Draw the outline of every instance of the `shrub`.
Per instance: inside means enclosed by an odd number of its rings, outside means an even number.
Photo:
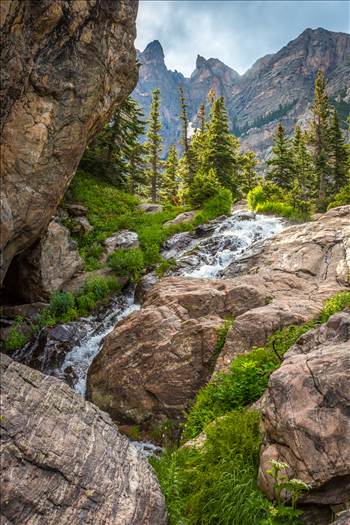
[[[15,321],[11,328],[10,328],[8,336],[4,344],[5,350],[9,351],[13,351],[21,349],[28,341],[28,337],[21,331],[21,327],[23,322],[23,317],[18,316]]]
[[[95,276],[95,277],[87,279],[84,286],[84,292],[87,294],[91,294],[97,300],[104,299],[109,293],[109,288],[107,280],[101,276]]]
[[[195,207],[200,207],[203,203],[217,194],[223,187],[220,183],[218,178],[214,170],[210,169],[208,173],[204,172],[199,172],[195,175],[193,180],[189,188],[187,197],[191,205]]]
[[[251,190],[250,191],[247,196],[247,200],[249,208],[253,210],[256,210],[257,205],[265,203],[267,201],[274,201],[283,200],[283,192],[281,188],[277,185],[269,181],[265,181]]]
[[[138,247],[134,249],[121,249],[116,251],[110,255],[108,259],[109,265],[119,276],[131,276],[132,281],[137,281],[141,274],[141,272],[144,267],[144,256],[142,252]]]
[[[96,306],[96,301],[95,297],[93,293],[86,293],[77,297],[76,302],[77,300],[77,304],[78,310],[80,315],[86,315],[90,313]]]
[[[194,225],[198,225],[204,222],[206,222],[215,218],[222,215],[226,215],[230,214],[233,200],[230,190],[223,188],[214,196],[205,202],[202,208],[202,211],[199,212],[195,218]]]
[[[332,202],[329,204],[327,209],[329,210],[335,207],[341,206],[345,205],[350,204],[350,182],[344,186],[333,198]]]
[[[320,316],[320,322],[323,323],[327,321],[332,315],[347,308],[350,308],[350,291],[344,291],[336,294],[325,302],[323,309]]]
[[[176,260],[172,258],[167,260],[165,259],[162,260],[156,270],[156,273],[158,277],[162,277],[170,270],[176,267]]]
[[[258,213],[263,213],[279,215],[294,221],[304,221],[310,219],[310,215],[308,213],[299,211],[294,208],[290,205],[283,202],[271,201],[267,201],[256,205],[255,210]]]
[[[75,299],[73,294],[69,292],[64,292],[56,291],[52,296],[50,300],[50,310],[53,316],[60,319],[70,310],[74,308],[75,303]]]
[[[240,355],[232,362],[230,372],[226,374],[221,373],[214,376],[211,381],[198,392],[195,403],[188,415],[184,430],[184,436],[185,440],[195,437],[201,432],[208,423],[234,409],[245,406],[255,401],[261,396],[267,385],[269,376],[272,371],[278,367],[279,361],[274,353],[263,348],[253,350],[248,354]]]

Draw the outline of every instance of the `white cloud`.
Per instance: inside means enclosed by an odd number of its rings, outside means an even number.
[[[142,51],[151,40],[159,39],[164,49],[167,66],[171,69],[176,69],[189,76],[194,69],[197,53],[207,58],[213,57],[218,58],[241,73],[245,72],[260,56],[277,51],[289,41],[296,37],[307,27],[323,27],[330,30],[347,32],[349,28],[349,2],[329,0],[259,1],[179,0],[140,0],[137,25],[138,31],[136,46]]]

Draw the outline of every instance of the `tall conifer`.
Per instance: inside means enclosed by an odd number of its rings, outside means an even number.
[[[152,93],[152,100],[150,114],[148,123],[149,125],[147,135],[147,141],[146,145],[147,151],[147,158],[150,170],[151,190],[151,198],[153,203],[157,202],[158,198],[160,182],[160,168],[161,164],[160,157],[162,149],[161,145],[162,141],[160,133],[161,125],[159,116],[160,96],[160,89],[154,89]]]
[[[272,149],[273,154],[271,159],[267,163],[269,167],[267,178],[278,185],[283,189],[288,190],[292,188],[294,171],[293,166],[293,162],[291,150],[289,142],[285,134],[285,129],[281,123],[279,123],[274,139],[274,145]]]

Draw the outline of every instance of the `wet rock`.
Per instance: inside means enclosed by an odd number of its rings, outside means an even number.
[[[310,485],[311,489],[302,497],[302,505],[315,504],[329,510],[329,506],[349,504],[350,486],[350,420],[349,416],[350,394],[350,312],[344,312],[332,316],[325,326],[318,327],[303,336],[287,353],[281,367],[271,375],[267,391],[264,396],[262,412],[262,432],[264,436],[260,459],[259,486],[269,497],[273,498],[273,481],[266,473],[270,459],[286,462],[290,466],[289,475],[302,480]]]
[[[1,266],[1,282],[13,257],[31,247],[45,231],[75,173],[79,161],[89,140],[101,129],[112,113],[132,91],[137,80],[136,54],[134,44],[136,33],[135,24],[138,2],[123,0],[117,2],[88,0],[84,1],[44,0],[37,2],[25,2],[10,0],[2,3],[2,47],[3,51],[1,105],[2,148],[1,152],[2,194],[1,247],[3,251]]]
[[[192,233],[186,232],[180,232],[172,236],[164,242],[162,247],[161,256],[166,259],[177,258],[179,254],[183,253],[187,250],[189,250],[192,245],[195,244],[196,237]]]
[[[87,218],[82,216],[79,216],[74,219],[73,233],[75,233],[79,235],[82,235],[90,233],[94,229],[92,225],[89,222]]]
[[[256,213],[251,211],[245,210],[239,212],[235,215],[238,221],[245,221],[254,220],[256,217]]]
[[[52,328],[48,327],[42,329],[36,339],[19,352],[13,356],[15,359],[44,373],[49,373],[60,368],[64,361],[66,354],[87,335],[87,326],[79,321],[56,326]]]
[[[44,309],[48,307],[48,303],[40,302],[35,302],[37,303],[32,303],[20,305],[4,306],[2,308],[2,317],[10,319],[14,319],[17,317],[22,317],[29,321],[34,321],[40,314]]]
[[[121,435],[109,416],[84,399],[62,382],[18,363],[3,355],[1,360],[2,395],[1,411],[4,416],[1,423],[2,458],[1,467],[2,503],[1,513],[4,523],[26,523],[30,525],[69,525],[81,523],[88,525],[100,524],[135,525],[166,525],[166,515],[164,501],[155,474],[147,461],[125,436]]]
[[[183,223],[191,222],[195,216],[197,212],[195,211],[189,211],[180,214],[176,217],[175,218],[164,223],[163,226],[166,227]]]
[[[83,269],[83,261],[80,256],[75,242],[71,240],[69,230],[59,223],[55,221],[51,221],[45,235],[30,252],[21,256],[19,267],[19,281],[17,284],[21,296],[31,302],[42,301],[48,299],[53,292],[60,289],[76,274]]]
[[[145,213],[157,213],[162,212],[164,208],[163,207],[162,205],[149,203],[142,203],[136,207],[136,208]]]
[[[342,513],[341,514],[335,521],[334,521],[332,525],[349,525],[350,523],[350,511],[346,511]]]

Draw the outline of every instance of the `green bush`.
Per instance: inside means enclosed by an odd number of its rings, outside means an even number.
[[[84,294],[92,294],[95,300],[99,300],[103,299],[108,295],[110,290],[109,287],[108,282],[104,277],[100,276],[95,276],[95,277],[87,279],[84,286]]]
[[[214,170],[210,169],[208,173],[204,172],[199,172],[195,175],[193,180],[189,188],[187,197],[191,205],[195,207],[200,207],[203,203],[207,201],[213,197],[223,189],[223,187],[220,183],[218,178]]]
[[[226,374],[222,373],[214,375],[211,381],[198,392],[195,403],[189,412],[186,423],[184,427],[184,440],[196,437],[204,428],[208,423],[234,409],[248,405],[256,401],[263,393],[267,385],[270,373],[278,367],[279,361],[274,353],[263,348],[253,350],[248,354],[238,356],[231,364],[230,372]]]
[[[216,195],[212,197],[203,204],[202,211],[199,212],[193,221],[194,225],[198,225],[202,223],[206,222],[215,218],[222,215],[228,215],[230,214],[233,201],[232,194],[229,189],[223,188]]]
[[[76,301],[77,303],[78,310],[80,315],[86,315],[93,311],[96,306],[96,299],[93,293],[86,293],[77,297]]]
[[[21,349],[29,340],[27,336],[21,331],[23,321],[23,317],[18,316],[15,321],[11,328],[10,328],[8,336],[4,344],[5,350],[12,352],[13,351]]]
[[[50,310],[53,316],[60,319],[70,310],[74,308],[75,304],[75,298],[73,294],[69,292],[64,292],[56,291],[52,296],[50,300]]]
[[[207,438],[202,449],[184,448],[164,454],[159,460],[151,459],[158,476],[162,490],[166,500],[170,525],[182,523],[188,525],[206,524],[231,525],[258,525],[267,514],[268,502],[257,489],[256,482],[260,443],[259,426],[259,415],[253,411],[237,411],[230,413],[206,429]]]
[[[335,207],[342,206],[350,204],[350,182],[344,186],[334,197],[331,203],[329,204],[327,209],[329,210]]]
[[[320,316],[320,322],[323,323],[327,321],[332,315],[347,308],[350,308],[350,291],[344,291],[336,294],[325,302],[323,309]]]
[[[120,276],[131,276],[132,281],[137,281],[139,278],[144,267],[144,257],[143,252],[138,248],[133,249],[121,249],[116,251],[109,256],[108,261],[110,267]]]
[[[308,213],[299,211],[294,208],[290,205],[283,202],[271,201],[267,201],[256,205],[255,210],[258,213],[263,213],[279,215],[294,221],[305,221],[310,219],[310,215]]]
[[[267,201],[281,201],[284,197],[282,189],[277,185],[269,181],[265,181],[248,192],[247,199],[248,205],[250,209],[255,210],[258,205],[266,202]]]

